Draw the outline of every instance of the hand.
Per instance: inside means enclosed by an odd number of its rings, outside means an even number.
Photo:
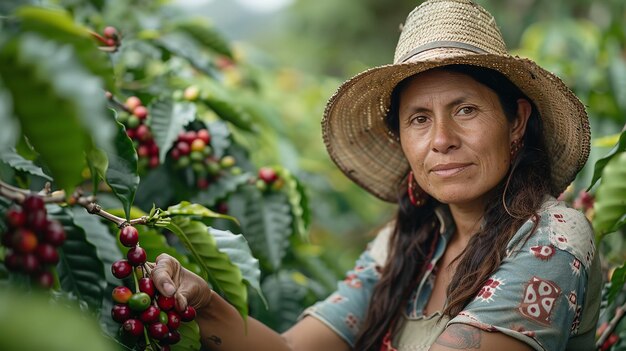
[[[149,263],[149,268],[151,268],[151,277],[158,291],[165,296],[174,296],[176,301],[176,308],[182,312],[189,304],[198,311],[205,309],[209,306],[213,293],[206,281],[197,275],[186,269],[173,257],[167,254],[161,254],[156,259],[154,264]]]

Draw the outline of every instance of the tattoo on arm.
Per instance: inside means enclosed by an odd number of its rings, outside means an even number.
[[[222,342],[221,338],[215,335],[212,335],[207,338],[207,339],[217,346],[221,345],[222,343]]]
[[[435,342],[436,344],[448,347],[454,349],[458,349],[462,350],[469,349],[479,349],[481,344],[481,333],[483,332],[479,329],[468,325],[458,324],[454,324],[445,329],[444,331]]]

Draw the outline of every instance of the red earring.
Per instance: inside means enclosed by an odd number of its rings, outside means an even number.
[[[408,186],[407,190],[410,202],[416,207],[422,207],[426,202],[428,194],[421,189],[415,180],[414,175],[411,170],[408,175],[408,180],[407,182]]]

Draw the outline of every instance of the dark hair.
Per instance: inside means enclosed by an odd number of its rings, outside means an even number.
[[[442,314],[451,318],[457,315],[474,297],[488,278],[499,266],[505,254],[507,242],[528,218],[534,218],[546,195],[550,193],[550,167],[544,144],[541,119],[535,106],[512,82],[499,72],[486,68],[468,65],[451,65],[436,69],[465,74],[494,91],[498,96],[505,115],[509,121],[514,121],[517,111],[517,99],[526,98],[532,104],[532,112],[527,124],[524,140],[524,146],[519,152],[507,175],[490,194],[493,198],[487,200],[481,228],[472,237],[464,251],[455,260],[459,260],[456,271],[447,289],[448,303]],[[399,205],[396,215],[394,231],[389,242],[389,253],[379,281],[374,289],[364,323],[357,337],[354,349],[361,351],[379,351],[384,335],[389,331],[395,332],[400,326],[397,322],[407,305],[409,297],[423,277],[425,264],[429,259],[439,235],[438,223],[433,210],[441,204],[432,198],[422,207],[415,207],[409,202],[406,191],[399,195]],[[399,118],[398,113],[400,92],[407,83],[410,77],[397,85],[392,94],[390,110],[386,120],[388,128],[399,135]]]

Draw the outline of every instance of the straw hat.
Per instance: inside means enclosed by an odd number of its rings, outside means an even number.
[[[388,130],[384,121],[390,106],[390,95],[395,86],[405,78],[432,68],[453,64],[475,65],[493,69],[502,73],[525,93],[536,105],[542,118],[546,145],[551,161],[551,177],[552,193],[557,196],[569,185],[588,158],[590,146],[590,131],[588,119],[584,106],[568,87],[556,76],[540,67],[533,61],[508,54],[501,34],[492,15],[470,0],[428,0],[410,13],[403,27],[395,52],[394,63],[373,68],[359,74],[343,83],[328,101],[322,123],[324,141],[331,158],[350,179],[380,199],[396,203],[400,189],[404,189],[409,166],[397,137]]]

